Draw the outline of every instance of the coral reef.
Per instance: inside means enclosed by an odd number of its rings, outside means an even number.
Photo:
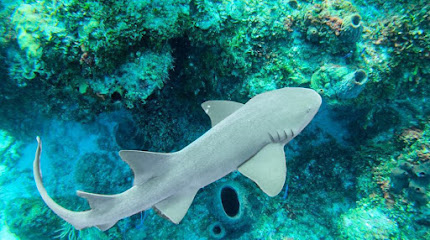
[[[392,53],[392,58],[390,61],[392,66],[409,67],[414,67],[422,61],[428,60],[430,57],[430,46],[429,48],[430,39],[428,34],[428,30],[430,27],[428,24],[429,18],[429,6],[425,4],[418,4],[406,8],[406,12],[402,15],[394,14],[378,22],[374,23],[374,27],[376,31],[371,31],[371,37],[375,45],[386,45],[390,47],[389,52]]]
[[[429,183],[427,173],[429,167],[427,158],[421,152],[427,152],[428,138],[428,120],[419,127],[411,127],[399,130],[398,134],[392,136],[390,142],[381,142],[380,147],[376,149],[377,144],[373,144],[368,151],[374,152],[375,161],[372,168],[368,170],[372,174],[363,174],[360,181],[363,197],[358,204],[357,211],[372,209],[378,209],[383,212],[388,219],[397,225],[398,231],[395,235],[397,238],[418,239],[424,236],[428,236],[426,229],[429,223],[425,219],[429,217],[428,194],[426,191]]]
[[[302,20],[300,23],[300,30],[305,34],[307,39],[314,44],[323,45],[327,52],[334,54],[345,53],[355,49],[355,43],[360,40],[363,29],[361,18],[356,9],[350,1],[324,1],[320,4],[308,5],[307,9],[302,12]]]
[[[399,231],[396,222],[391,220],[382,212],[378,209],[353,209],[342,215],[339,227],[342,239],[386,239],[395,238],[398,234]]]
[[[115,102],[120,102],[128,108],[133,108],[137,105],[144,103],[146,100],[155,90],[160,89],[164,86],[164,82],[168,80],[168,72],[172,67],[173,60],[168,50],[158,53],[147,51],[142,53],[137,51],[132,62],[128,62],[120,66],[120,68],[114,73],[113,77],[106,76],[102,79],[95,81],[86,80],[79,85],[79,93],[91,95],[98,98],[102,101]]]
[[[0,129],[0,153],[3,157],[2,165],[3,164],[12,167],[14,163],[15,160],[19,158],[20,154],[19,155],[19,150],[21,146],[21,143],[19,142],[5,130]]]
[[[172,60],[168,48],[163,42],[177,35],[182,31],[177,23],[183,14],[187,14],[187,10],[181,2],[173,1],[168,5],[154,6],[154,3],[133,1],[129,2],[106,2],[102,3],[71,1],[64,2],[50,1],[40,1],[19,5],[13,13],[11,24],[16,34],[18,48],[11,47],[8,51],[7,63],[10,69],[9,76],[19,87],[26,87],[32,79],[39,78],[47,79],[42,83],[50,87],[63,88],[62,94],[67,95],[86,94],[81,105],[90,104],[99,109],[107,108],[114,102],[123,99],[122,104],[130,108],[143,101],[158,88],[161,88],[168,77],[168,72],[172,66]],[[59,93],[51,93],[51,97],[58,98]],[[134,26],[140,26],[140,32],[134,31]],[[160,8],[156,11],[147,11],[154,7]],[[110,14],[117,16],[113,19],[109,19]],[[147,40],[146,44],[141,42]]]
[[[27,1],[0,1],[0,103],[0,153],[3,160],[0,165],[1,207],[8,230],[23,239],[79,238],[86,239],[315,239],[430,239],[429,183],[430,143],[428,117],[430,113],[430,64],[430,8],[427,1],[360,0],[350,1],[330,0],[316,1],[276,0],[271,1],[209,0],[126,1],[26,0]],[[313,125],[286,147],[288,170],[286,189],[278,196],[269,199],[248,180],[235,173],[199,192],[179,228],[147,211],[119,222],[117,226],[106,232],[90,230],[76,231],[64,224],[42,205],[35,191],[30,169],[35,135],[50,136],[43,153],[47,157],[45,181],[49,191],[70,206],[84,209],[85,201],[73,195],[77,188],[90,192],[118,193],[132,184],[132,173],[116,154],[119,149],[134,149],[165,152],[178,151],[204,133],[210,126],[199,104],[207,100],[217,99],[243,102],[262,92],[287,86],[311,87],[321,94],[324,104]],[[222,188],[231,193],[228,199],[240,204],[236,216],[229,216],[222,200]],[[53,124],[52,119],[82,125],[81,130],[74,125]]]
[[[56,216],[45,204],[42,199],[38,198],[18,198],[13,201],[11,201],[5,209],[6,222],[12,232],[24,239],[56,238],[56,230],[60,228],[61,222]]]

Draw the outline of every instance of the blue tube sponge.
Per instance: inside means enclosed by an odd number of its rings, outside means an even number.
[[[226,235],[226,231],[224,227],[221,223],[217,221],[217,222],[212,223],[209,227],[210,237],[213,239],[223,239]]]

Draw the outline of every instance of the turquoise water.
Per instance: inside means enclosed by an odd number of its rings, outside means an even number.
[[[430,124],[429,119],[430,35],[430,4],[426,1],[361,1],[230,0],[76,1],[72,0],[4,1],[0,1],[0,86],[0,190],[0,239],[347,239],[430,239]],[[236,171],[198,190],[188,210],[178,206],[178,197],[168,204],[187,213],[179,224],[174,224],[152,208],[135,210],[136,214],[120,219],[105,219],[90,223],[80,230],[58,216],[47,206],[36,187],[33,171],[38,135],[43,142],[40,167],[46,192],[61,206],[77,212],[91,209],[86,200],[76,195],[77,190],[100,194],[119,194],[133,187],[134,173],[118,154],[119,150],[136,150],[167,153],[180,151],[211,129],[211,121],[200,105],[207,100],[225,100],[244,103],[259,94],[288,87],[311,88],[321,96],[323,105],[307,127],[284,147],[287,172],[282,191],[270,198],[255,182]],[[285,105],[251,119],[265,121],[249,130],[249,140],[259,127],[273,126],[283,110],[294,113],[295,106],[310,99],[297,102],[287,96]],[[148,168],[163,178],[177,172],[169,166],[152,162]],[[208,159],[199,159],[202,166],[226,150],[211,144],[200,149],[212,153]],[[98,217],[125,202],[116,201],[112,205],[93,211]],[[208,176],[226,166],[221,161],[218,167],[205,169]],[[152,196],[162,187],[156,187],[141,198]],[[102,224],[117,222],[102,232]],[[191,177],[194,169],[186,169],[184,176]],[[268,167],[270,173],[280,172],[280,168]]]

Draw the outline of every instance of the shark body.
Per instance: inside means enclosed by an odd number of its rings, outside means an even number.
[[[104,231],[110,228],[119,220],[153,207],[160,213],[176,224],[180,222],[185,215],[199,189],[225,176],[233,171],[237,170],[255,182],[268,196],[275,196],[282,190],[286,175],[286,166],[284,146],[307,126],[317,112],[321,104],[321,97],[314,90],[302,88],[285,88],[262,93],[252,98],[245,104],[229,101],[208,101],[202,104],[203,109],[211,117],[212,128],[199,138],[178,152],[170,153],[159,153],[130,150],[123,150],[119,152],[120,157],[129,164],[134,174],[134,183],[131,188],[119,194],[111,195],[102,195],[77,191],[77,195],[87,199],[91,209],[86,211],[77,212],[66,209],[55,202],[47,193],[42,183],[40,167],[40,158],[42,147],[41,141],[38,136],[38,146],[33,166],[34,176],[38,190],[46,204],[60,217],[71,224],[77,229],[81,229],[94,226]]]

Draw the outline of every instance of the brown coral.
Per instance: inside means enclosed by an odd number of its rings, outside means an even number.
[[[409,146],[414,143],[422,137],[422,135],[423,131],[419,129],[415,128],[410,128],[403,130],[404,131],[400,134],[399,139],[400,141]]]
[[[342,26],[343,20],[340,18],[336,16],[324,16],[324,24],[328,26],[332,29],[336,36],[339,36],[342,30]]]

